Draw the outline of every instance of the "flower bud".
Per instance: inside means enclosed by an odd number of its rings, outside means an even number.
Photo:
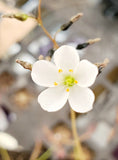
[[[22,13],[17,13],[15,14],[9,14],[11,15],[7,14],[1,16],[4,18],[16,18],[16,19],[21,21],[25,21],[30,17],[26,14]]]
[[[76,49],[80,50],[85,48],[90,44],[88,43],[81,43],[83,44],[78,44],[76,48]]]
[[[62,31],[64,31],[68,29],[73,23],[74,22],[69,21],[69,22],[64,24],[60,27]]]
[[[27,14],[21,13],[16,13],[18,14],[14,14],[14,18],[16,18],[18,20],[22,21],[26,21],[27,20],[29,16]]]
[[[47,55],[52,58],[53,55],[55,51],[54,49],[51,49],[49,50]]]

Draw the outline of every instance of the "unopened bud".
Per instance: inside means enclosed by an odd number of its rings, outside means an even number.
[[[42,56],[41,54],[38,58],[39,60],[43,60],[44,58],[43,54]]]
[[[76,48],[76,49],[80,50],[85,48],[90,44],[88,43],[81,43],[83,44],[78,44]]]
[[[89,44],[93,44],[100,41],[102,39],[98,38],[94,38],[96,39],[92,39],[88,40],[88,42]]]
[[[79,13],[77,14],[70,19],[68,23],[63,24],[60,28],[63,32],[64,31],[68,29],[68,27],[69,29],[71,25],[75,22],[81,17],[83,16],[83,13]]]
[[[16,63],[18,63],[19,64],[26,69],[30,70],[31,72],[32,68],[32,64],[28,63],[29,62],[22,61],[18,59],[17,58]]]
[[[51,57],[50,56],[46,56],[45,59],[45,60],[50,61],[51,61]]]
[[[51,57],[51,59],[55,51],[54,49],[50,49],[47,54],[47,56]]]
[[[80,13],[76,14],[76,15],[72,17],[70,21],[74,23],[75,22],[84,15],[82,14],[84,13]]]
[[[78,44],[76,48],[76,49],[80,50],[85,48],[90,45],[100,41],[102,39],[98,38],[94,38],[96,39],[91,39],[84,43]]]
[[[62,31],[64,31],[68,29],[73,23],[74,22],[69,21],[69,22],[64,24],[60,27]]]
[[[27,20],[29,16],[27,14],[21,13],[16,13],[18,14],[5,15],[1,16],[4,18],[14,18],[21,21],[26,21]]]
[[[21,13],[16,13],[18,14],[14,14],[14,18],[15,18],[21,21],[26,21],[27,20],[29,16],[27,14]]]
[[[102,71],[108,64],[109,63],[109,59],[107,58],[102,62],[104,63],[95,63],[95,64],[98,68],[98,72],[99,70],[98,75],[102,72]]]

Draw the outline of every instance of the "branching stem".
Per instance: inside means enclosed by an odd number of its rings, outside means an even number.
[[[43,22],[41,16],[41,0],[39,0],[38,14],[38,16],[37,20],[44,32],[49,38],[53,43],[54,45],[54,49],[57,49],[59,47],[56,41],[55,42],[55,38],[54,40],[48,31],[47,31],[43,24]]]

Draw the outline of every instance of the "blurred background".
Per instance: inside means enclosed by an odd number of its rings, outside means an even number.
[[[51,146],[55,146],[56,150],[50,159],[72,159],[72,145],[70,141],[72,138],[71,131],[70,112],[70,108],[68,104],[64,108],[57,112],[53,113],[50,113],[43,111],[37,102],[37,97],[44,88],[36,85],[31,81],[30,71],[24,69],[14,61],[18,59],[33,63],[37,60],[40,55],[48,56],[48,50],[52,48],[53,44],[46,36],[33,19],[28,19],[27,21],[23,22],[14,19],[0,18],[0,131],[5,131],[15,137],[24,148],[22,152],[10,152],[10,155],[13,160],[28,160],[34,147],[40,147],[40,155],[45,150]],[[57,37],[57,41],[59,45],[68,44],[76,47],[78,43],[82,43],[90,39],[98,37],[102,39],[100,42],[78,51],[81,58],[85,58],[94,63],[101,62],[106,58],[110,59],[110,63],[98,77],[92,89],[96,96],[94,107],[92,111],[86,114],[76,114],[76,119],[77,127],[84,150],[88,156],[88,160],[118,160],[118,79],[118,19],[118,0],[59,0],[61,1],[53,0],[42,0],[42,17],[44,25],[51,34],[52,36],[59,29],[61,25],[67,22],[74,15],[79,12],[83,12],[85,14],[82,18],[66,31],[60,32]],[[38,0],[0,0],[0,15],[21,12],[30,14],[37,17]],[[57,143],[61,144],[62,148],[58,150],[59,145],[54,145]]]

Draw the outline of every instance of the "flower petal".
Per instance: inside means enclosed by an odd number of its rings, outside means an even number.
[[[87,87],[91,86],[94,82],[98,73],[98,69],[97,66],[96,66],[87,60],[82,60],[81,62],[80,60],[80,64],[79,62],[75,75],[76,73],[76,78],[78,82],[78,85],[82,87]]]
[[[13,150],[17,149],[19,146],[17,140],[15,138],[8,134],[3,132],[0,132],[0,147],[5,148],[3,149]]]
[[[62,86],[58,86],[60,87],[55,87],[49,88],[45,90],[39,95],[38,100],[39,103],[43,109],[49,112],[52,112],[60,110],[65,104],[67,100],[68,96],[68,92],[66,92],[66,89]]]
[[[91,89],[87,88],[82,88],[76,85],[77,86],[74,86],[71,90],[69,97],[69,101],[70,105],[74,111],[81,113],[84,113],[90,111],[92,108],[95,97],[94,94]]]
[[[76,67],[79,62],[79,56],[77,51],[74,47],[66,45],[65,45],[61,47],[55,51],[54,56],[54,61],[58,68],[66,70],[73,69]]]
[[[55,84],[53,83],[58,81],[58,71],[55,65],[52,63],[45,60],[41,60],[36,62],[33,64],[31,75],[32,78],[35,83],[41,86],[49,87],[54,85]]]

